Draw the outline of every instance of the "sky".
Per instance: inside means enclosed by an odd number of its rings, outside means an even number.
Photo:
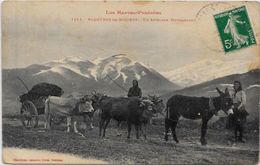
[[[117,54],[125,54],[130,58],[144,63],[154,68],[159,71],[168,71],[206,59],[231,60],[240,60],[252,62],[259,60],[259,44],[244,49],[238,50],[228,53],[224,53],[216,27],[214,20],[212,15],[224,11],[228,9],[245,5],[247,9],[257,40],[259,41],[260,19],[260,5],[254,2],[248,3],[243,2],[231,3],[233,2],[209,5],[209,2],[144,2],[142,3],[132,2],[47,2],[35,1],[37,2],[4,2],[2,12],[2,64],[3,68],[16,68],[25,67],[32,64],[42,64],[54,60],[58,60],[70,56],[78,56],[84,59],[93,59],[99,57],[105,57]],[[162,13],[159,15],[129,15],[107,14],[105,13],[118,10],[125,11],[157,11]],[[99,22],[88,21],[89,18],[127,18],[138,19],[138,22]],[[191,21],[173,21],[165,22],[161,21],[153,22],[143,22],[144,17],[146,19],[164,19],[185,20],[189,19]],[[73,18],[81,19],[81,21],[73,21]]]

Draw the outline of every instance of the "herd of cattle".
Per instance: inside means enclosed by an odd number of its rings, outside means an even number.
[[[155,96],[150,96],[142,98],[132,97],[110,97],[96,92],[89,95],[84,96],[80,98],[71,96],[66,98],[54,96],[49,96],[45,102],[45,128],[49,129],[51,125],[52,116],[56,115],[66,117],[67,119],[67,131],[69,132],[73,122],[73,128],[76,133],[79,133],[77,129],[77,119],[80,115],[84,117],[84,122],[87,115],[91,120],[91,127],[93,127],[92,122],[94,113],[99,111],[99,137],[105,137],[106,129],[111,119],[117,120],[119,126],[122,121],[127,121],[127,138],[130,138],[131,126],[134,125],[137,139],[140,137],[140,130],[146,139],[146,134],[147,126],[154,115],[159,113],[165,116],[165,140],[168,141],[168,132],[170,128],[174,139],[178,144],[178,141],[175,130],[180,116],[190,119],[202,119],[201,136],[201,144],[205,146],[206,142],[205,136],[206,134],[208,120],[221,109],[226,113],[231,112],[230,110],[233,104],[227,88],[225,92],[223,92],[217,89],[219,96],[210,98],[204,97],[194,97],[177,95],[173,96],[167,101],[166,106],[163,102],[163,100]]]
[[[91,121],[91,127],[93,127],[92,122],[94,113],[99,111],[100,123],[99,121],[100,132],[100,136],[105,137],[105,132],[108,125],[111,119],[117,120],[119,126],[122,121],[126,121],[128,126],[128,138],[130,138],[131,125],[134,124],[136,131],[136,138],[139,138],[139,130],[143,130],[141,127],[144,126],[144,137],[146,137],[146,131],[147,125],[154,114],[158,113],[162,113],[165,107],[162,100],[155,96],[150,96],[146,98],[142,98],[132,97],[128,98],[124,97],[111,97],[98,93],[92,93],[92,95],[87,95],[80,98],[74,97],[72,96],[67,98],[54,96],[50,96],[46,99],[45,104],[45,128],[50,129],[52,116],[63,116],[67,117],[67,130],[69,133],[70,129],[71,123],[73,123],[74,132],[78,133],[77,126],[76,128],[78,116],[84,116],[84,122],[87,115]]]

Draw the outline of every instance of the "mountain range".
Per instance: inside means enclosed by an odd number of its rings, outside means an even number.
[[[61,87],[65,92],[67,94],[74,92],[90,93],[94,90],[105,93],[108,95],[117,96],[127,96],[127,91],[132,84],[132,80],[134,79],[138,80],[139,84],[143,91],[144,95],[151,94],[162,94],[172,90],[180,89],[180,87],[167,79],[154,69],[140,62],[134,61],[123,54],[119,54],[103,58],[98,58],[91,60],[86,60],[79,57],[73,56],[39,65],[40,64],[34,64],[25,68],[7,69],[3,69],[3,97],[17,97],[22,94],[27,92],[25,88],[17,77],[23,80],[29,89],[34,85],[41,82],[53,83]]]

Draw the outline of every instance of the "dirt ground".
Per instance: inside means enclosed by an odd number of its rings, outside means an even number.
[[[201,146],[199,142],[200,134],[200,124],[178,124],[177,133],[180,143],[176,144],[170,136],[170,141],[166,143],[163,138],[164,128],[163,123],[156,123],[156,125],[151,125],[148,130],[148,137],[147,141],[142,138],[138,140],[135,137],[135,131],[133,127],[130,140],[126,138],[126,129],[122,129],[123,136],[116,136],[115,122],[110,123],[107,130],[107,139],[102,139],[98,137],[98,130],[97,123],[95,123],[95,128],[93,129],[88,128],[86,133],[83,134],[87,137],[83,137],[73,133],[66,133],[66,125],[53,126],[51,130],[44,130],[42,121],[38,128],[32,129],[23,128],[19,119],[15,118],[3,118],[3,147],[13,147],[46,150],[62,153],[68,153],[80,156],[84,158],[91,158],[112,163],[126,163],[131,164],[135,163],[154,164],[237,164],[258,164],[259,144],[259,134],[258,130],[252,130],[247,132],[245,136],[246,140],[245,144],[232,142],[232,132],[226,130],[214,129],[210,128],[207,135],[208,145],[206,146]]]

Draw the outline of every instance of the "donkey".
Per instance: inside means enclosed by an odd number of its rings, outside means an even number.
[[[167,102],[165,122],[165,141],[168,141],[168,134],[169,129],[171,129],[173,137],[177,144],[179,142],[176,135],[176,126],[181,115],[185,118],[194,120],[197,119],[202,119],[201,133],[201,137],[200,139],[201,145],[206,145],[207,143],[205,136],[206,136],[207,128],[208,121],[212,118],[214,114],[217,115],[218,111],[222,110],[227,114],[228,110],[232,109],[233,103],[232,99],[230,96],[229,92],[227,88],[226,87],[225,92],[220,91],[217,87],[216,89],[219,94],[220,95],[217,97],[209,97],[211,98],[204,97],[196,97],[177,95],[172,96]]]

